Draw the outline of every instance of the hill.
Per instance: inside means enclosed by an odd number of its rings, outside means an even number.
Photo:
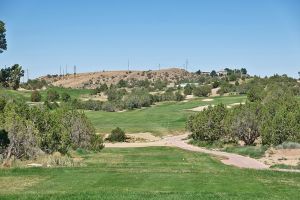
[[[170,83],[175,83],[181,80],[188,79],[195,77],[196,75],[185,70],[177,68],[171,68],[167,69],[156,70],[142,71],[107,71],[99,72],[81,73],[74,75],[69,74],[64,76],[54,75],[49,75],[38,78],[42,79],[55,86],[59,86],[67,88],[85,88],[92,89],[96,88],[100,84],[105,83],[109,85],[118,83],[122,79],[126,81],[141,80],[147,80],[151,81],[162,80],[166,80]]]

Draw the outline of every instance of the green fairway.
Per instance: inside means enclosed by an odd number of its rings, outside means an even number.
[[[147,108],[130,111],[122,112],[114,112],[92,111],[86,111],[86,114],[96,128],[99,133],[107,133],[116,127],[124,128],[127,133],[150,132],[159,135],[167,134],[177,132],[184,131],[187,117],[194,112],[186,110],[199,106],[222,103],[227,104],[238,103],[246,101],[246,96],[231,96],[229,97],[214,97],[214,101],[206,102],[202,102],[203,98],[198,99],[187,102],[172,102],[162,103],[158,105]]]
[[[46,95],[48,90],[51,89],[57,91],[60,95],[63,93],[68,93],[71,97],[73,99],[77,98],[78,99],[83,95],[87,95],[91,93],[92,90],[86,89],[76,89],[66,88],[56,87],[52,87],[45,90],[40,90],[40,92],[42,96],[42,101],[45,101],[46,99]],[[14,90],[0,89],[0,95],[5,95],[10,96],[17,99],[22,99],[26,101],[30,101],[32,91],[18,91]]]
[[[72,168],[60,168],[0,169],[0,199],[250,199],[298,199],[300,191],[300,174],[296,173],[250,170],[240,169],[224,165],[217,160],[207,155],[173,148],[161,147],[150,147],[146,148],[118,149],[105,149],[101,152],[96,154],[88,154],[84,156],[86,165],[85,167]]]

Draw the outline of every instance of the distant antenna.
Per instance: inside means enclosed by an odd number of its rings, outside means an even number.
[[[74,65],[74,77],[76,77],[76,65]]]
[[[128,58],[128,64],[127,62],[128,66],[128,70],[129,72],[130,63]]]
[[[62,76],[64,77],[64,70],[63,68],[63,72]]]
[[[185,68],[187,72],[188,69],[188,59],[186,59]]]
[[[66,64],[66,69],[65,73],[67,76],[68,72],[67,69],[67,65]]]
[[[62,74],[61,72],[62,70],[60,65],[60,78]]]

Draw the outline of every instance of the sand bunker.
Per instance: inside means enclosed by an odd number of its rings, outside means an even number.
[[[194,95],[186,95],[185,99],[187,100],[195,98],[194,97]]]
[[[241,104],[245,104],[245,102],[240,102],[242,103],[235,103],[227,105],[227,108],[231,108],[235,106],[237,106]]]
[[[209,106],[210,106],[214,107],[215,105],[204,105],[206,106],[201,106],[190,109],[187,109],[191,111],[200,112],[206,109],[208,109]],[[225,107],[229,108],[233,108],[231,107],[237,106],[241,104],[246,104],[243,102],[241,103],[236,103],[230,104]],[[212,99],[208,99],[205,101],[210,101],[214,99]],[[203,101],[206,99],[202,100]]]
[[[215,105],[204,105],[206,106],[201,106],[190,109],[187,110],[198,112],[200,112],[206,109],[208,109],[209,106],[215,107],[213,106]]]
[[[210,102],[215,100],[213,99],[204,99],[201,101],[206,102]]]
[[[159,137],[157,137],[148,132],[144,132],[146,133],[140,133],[126,134],[128,137],[136,141],[143,141],[152,142],[161,140],[161,138]]]

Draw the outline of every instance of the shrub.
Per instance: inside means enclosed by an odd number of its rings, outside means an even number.
[[[37,155],[39,151],[38,142],[38,140],[36,136],[38,133],[34,125],[31,121],[27,120],[14,111],[14,106],[11,106],[10,108],[5,111],[5,114],[6,118],[4,126],[5,130],[7,133],[9,141],[9,144],[6,149],[5,153],[5,157],[8,159],[14,156],[18,159],[23,158],[35,158]]]
[[[128,83],[128,82],[122,79],[118,81],[120,82],[117,83],[117,85],[119,88],[126,87]]]
[[[250,102],[261,101],[263,99],[264,95],[264,90],[261,86],[257,85],[252,85],[247,94],[247,98]]]
[[[99,150],[103,148],[101,136],[96,136],[95,131],[91,123],[83,113],[71,108],[67,104],[58,109],[50,110],[42,105],[30,107],[25,102],[10,102],[5,105],[3,112],[0,112],[0,125],[1,129],[0,134],[1,152],[8,160],[11,156],[20,159],[31,159],[36,157],[40,152],[51,153],[57,151],[63,154],[65,154],[71,149],[83,148],[89,150]]]
[[[0,130],[0,154],[3,154],[5,150],[8,146],[10,142],[9,138],[8,137],[8,133],[4,130]]]
[[[195,140],[205,141],[211,143],[212,143],[220,139],[225,138],[224,137],[226,133],[225,121],[224,120],[228,112],[226,108],[223,104],[220,104],[214,107],[209,107],[208,109],[191,116],[189,118],[186,126],[188,130],[192,132],[191,137]]]
[[[71,100],[71,96],[67,93],[66,94],[65,92],[61,94],[61,97],[62,101],[67,102],[69,102]]]
[[[237,79],[237,78],[236,74],[232,74],[230,75],[229,76],[229,81],[236,81]]]
[[[183,101],[185,97],[179,92],[176,92],[175,95],[175,100],[178,101]]]
[[[207,85],[206,86],[202,86],[196,87],[193,89],[193,95],[196,96],[203,97],[207,97],[211,92],[211,87]]]
[[[283,143],[277,146],[276,148],[279,149],[300,149],[300,143],[292,142],[283,142]]]
[[[31,94],[31,101],[34,102],[40,102],[42,97],[40,93],[39,92],[35,90],[35,92],[34,90]]]
[[[144,107],[149,107],[152,103],[152,99],[150,94],[146,90],[142,89],[135,89],[133,90],[132,91],[130,95],[128,95],[125,99],[125,107],[129,109],[139,108]]]
[[[108,136],[107,140],[111,141],[112,142],[124,142],[126,140],[126,136],[124,131],[121,128],[117,127],[117,128],[112,130],[111,134]]]
[[[103,102],[96,100],[87,100],[89,101],[84,101],[80,102],[80,109],[90,110],[97,111],[101,110],[103,105]]]
[[[259,107],[255,104],[245,104],[247,105],[242,105],[237,108],[236,108],[238,112],[236,114],[233,118],[234,118],[232,122],[231,129],[234,135],[239,139],[243,141],[247,145],[252,145],[255,141],[260,135],[260,122],[258,114],[259,112]]]
[[[193,91],[193,89],[191,85],[189,84],[187,84],[184,88],[184,94],[187,95],[191,95]]]
[[[218,88],[220,84],[220,82],[218,81],[214,81],[212,85],[213,88]]]
[[[2,112],[6,104],[7,103],[5,98],[4,97],[0,97],[0,112]]]
[[[113,112],[117,111],[117,107],[116,107],[115,103],[109,102],[104,102],[102,106],[102,110],[109,112]]]
[[[59,98],[60,97],[57,91],[55,90],[48,90],[47,93],[47,100],[51,102],[57,101]]]
[[[120,91],[114,88],[110,88],[112,89],[107,90],[107,93],[108,101],[118,101],[122,99],[123,95],[124,94]]]

